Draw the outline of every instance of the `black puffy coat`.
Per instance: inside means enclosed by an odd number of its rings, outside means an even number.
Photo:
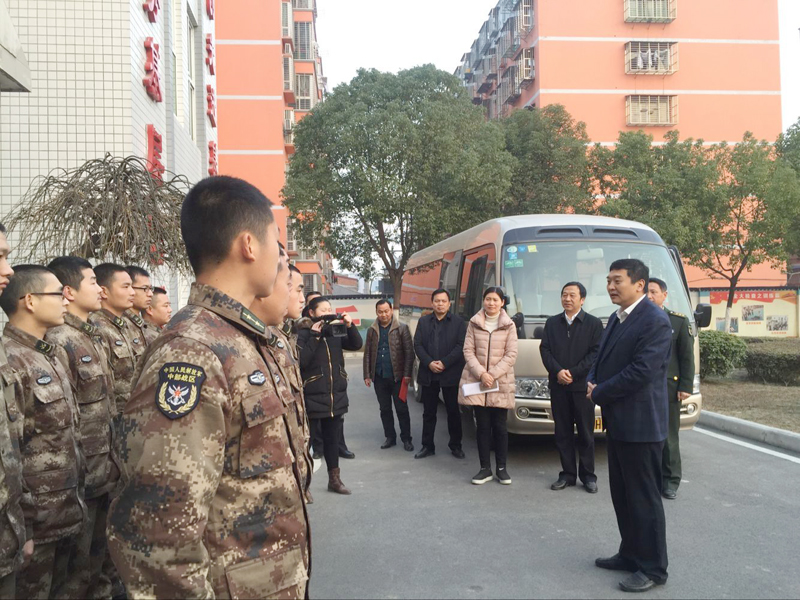
[[[344,367],[344,350],[357,351],[362,347],[362,338],[354,325],[347,329],[348,337],[342,338],[322,336],[311,330],[311,319],[302,319],[298,324],[298,336],[297,341],[306,408],[308,418],[322,418],[342,415],[348,411],[349,401],[347,395],[347,387],[348,377]]]

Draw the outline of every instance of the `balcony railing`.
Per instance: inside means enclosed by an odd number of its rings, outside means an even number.
[[[678,44],[674,42],[663,42],[634,41],[626,43],[625,58],[626,74],[645,74],[666,75],[674,73],[678,67]]]
[[[645,125],[654,126],[675,126],[678,122],[678,103],[677,96],[657,95],[634,95],[626,97],[626,119],[629,126]]]
[[[624,17],[626,22],[645,22],[668,23],[674,21],[677,15],[677,0],[625,0],[624,5]]]

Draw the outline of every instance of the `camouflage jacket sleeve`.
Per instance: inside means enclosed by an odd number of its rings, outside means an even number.
[[[203,598],[214,597],[208,580],[209,554],[204,542],[207,519],[222,473],[230,397],[222,366],[215,354],[202,343],[184,338],[174,338],[149,354],[124,412],[120,455],[126,471],[122,492],[111,507],[108,528],[109,549],[131,598],[151,597],[166,598]],[[177,376],[177,381],[189,383],[175,385],[176,378],[168,374],[170,369],[189,374]],[[188,388],[188,395],[177,395]]]

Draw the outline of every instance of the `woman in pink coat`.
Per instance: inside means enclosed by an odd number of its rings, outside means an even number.
[[[515,383],[514,366],[517,356],[517,333],[515,325],[504,309],[506,298],[502,288],[490,287],[483,293],[483,308],[469,322],[464,343],[464,354],[466,365],[462,373],[459,390],[459,404],[473,406],[477,425],[477,441],[481,470],[472,479],[473,484],[480,485],[492,479],[490,456],[491,443],[494,438],[496,467],[495,474],[500,484],[511,485],[511,479],[506,468],[508,445],[507,420],[508,410],[515,408]],[[484,388],[500,387],[498,391],[464,396],[464,385],[478,383]]]

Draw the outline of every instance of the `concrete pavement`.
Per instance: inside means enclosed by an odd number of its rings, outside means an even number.
[[[448,454],[445,412],[440,406],[436,456],[418,461],[400,446],[381,451],[383,436],[374,391],[363,386],[359,360],[348,362],[351,407],[345,422],[346,438],[357,459],[341,461],[342,478],[354,493],[346,498],[327,492],[324,464],[311,484],[315,502],[309,509],[312,522],[313,570],[310,592],[312,598],[473,598],[565,597],[584,598],[630,597],[616,587],[623,574],[600,570],[592,565],[595,557],[615,554],[619,539],[609,493],[605,441],[597,440],[598,495],[588,495],[581,486],[554,493],[548,486],[557,478],[559,463],[551,438],[512,437],[508,465],[514,484],[504,487],[494,481],[477,487],[468,482],[479,468],[473,431],[465,427],[464,448],[468,459],[460,461]],[[800,499],[796,492],[800,463],[794,455],[761,452],[697,430],[681,433],[684,476],[677,501],[665,501],[670,562],[668,584],[647,594],[651,598],[800,598],[800,582],[796,576],[797,542],[800,537]],[[422,407],[412,400],[410,404],[415,450],[419,449]]]

